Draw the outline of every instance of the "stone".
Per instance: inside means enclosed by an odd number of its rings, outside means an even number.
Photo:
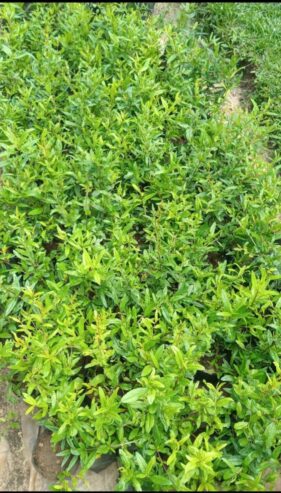
[[[8,486],[9,480],[10,475],[12,474],[13,466],[13,459],[9,444],[6,438],[2,437],[0,440],[0,491],[6,491]]]
[[[118,471],[116,461],[100,472],[96,473],[90,470],[86,473],[83,479],[78,480],[76,491],[104,491],[102,492],[110,491],[114,491],[118,477]],[[79,473],[79,469],[77,472]]]

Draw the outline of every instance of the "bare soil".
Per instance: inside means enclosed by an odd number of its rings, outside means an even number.
[[[33,464],[38,471],[47,479],[51,481],[55,481],[59,472],[63,471],[62,470],[61,464],[64,458],[56,455],[55,453],[61,451],[58,445],[54,451],[51,445],[51,432],[48,430],[41,427],[40,426],[39,431],[38,438],[32,452],[32,460]]]

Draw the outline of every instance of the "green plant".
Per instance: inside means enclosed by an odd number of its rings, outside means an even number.
[[[197,6],[196,13],[197,17],[209,36],[211,32],[221,40],[225,49],[235,54],[240,62],[240,73],[242,67],[254,72],[253,98],[261,105],[270,103],[267,112],[267,116],[274,125],[275,130],[271,136],[271,144],[280,150],[281,101],[280,96],[281,89],[280,82],[281,15],[281,8],[278,2],[261,3],[257,2],[235,2],[227,3],[223,2],[217,3],[208,2]]]
[[[150,17],[144,20],[139,9],[127,9],[125,4],[99,4],[98,12],[81,3],[34,4],[27,14],[21,3],[1,4],[1,101],[0,110],[1,168],[0,209],[1,267],[1,362],[10,369],[10,378],[40,422],[53,432],[52,443],[60,443],[66,463],[70,457],[69,470],[79,458],[86,471],[101,454],[118,452],[120,467],[119,489],[166,491],[264,489],[264,471],[278,469],[280,454],[280,342],[280,225],[276,219],[280,209],[280,182],[273,164],[265,166],[259,152],[267,142],[272,128],[261,124],[264,115],[256,106],[251,114],[239,114],[225,121],[219,111],[224,91],[231,86],[237,69],[234,58],[225,58],[215,37],[205,40],[198,35],[199,26],[171,30],[165,58],[160,56],[158,20]],[[182,23],[194,18],[194,4],[183,7]],[[206,382],[209,365],[218,382]],[[214,93],[213,86],[219,81],[222,89]]]

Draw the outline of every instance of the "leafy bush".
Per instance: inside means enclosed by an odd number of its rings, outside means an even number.
[[[281,99],[281,69],[280,60],[281,38],[281,5],[277,2],[262,3],[258,2],[249,2],[215,3],[209,2],[198,6],[196,12],[204,26],[204,31],[213,32],[220,37],[226,47],[235,53],[246,65],[250,63],[255,72],[255,90],[253,95],[259,104],[270,99],[271,104],[268,115],[275,123],[275,131],[271,137],[272,143],[280,149]]]
[[[196,24],[190,28],[194,5],[184,6],[180,28],[172,31],[165,59],[159,54],[157,19],[144,20],[139,9],[127,9],[125,4],[100,4],[97,10],[80,3],[34,4],[28,12],[21,3],[8,3],[1,6],[1,103],[0,107],[1,165],[0,213],[1,217],[1,356],[3,366],[8,364],[11,380],[44,426],[51,430],[53,443],[59,443],[69,469],[79,457],[86,469],[103,453],[117,452],[120,463],[119,491],[131,486],[137,490],[250,490],[263,488],[265,469],[277,470],[281,451],[281,382],[280,359],[281,336],[280,259],[280,226],[276,218],[280,210],[280,183],[274,167],[263,162],[260,153],[272,129],[260,125],[263,115],[258,109],[225,120],[219,111],[224,89],[230,87],[236,68],[232,59],[225,60],[214,36],[207,41],[199,38]]]

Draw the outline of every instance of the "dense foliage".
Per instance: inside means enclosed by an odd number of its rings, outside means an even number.
[[[1,93],[0,116],[1,159],[0,217],[1,259],[1,362],[10,368],[10,377],[42,424],[53,431],[53,443],[59,442],[69,468],[79,458],[87,469],[101,453],[117,452],[120,466],[119,489],[154,490],[251,490],[264,488],[264,470],[277,470],[281,453],[281,380],[280,359],[281,337],[280,256],[280,226],[277,217],[280,212],[280,181],[273,166],[263,161],[261,152],[272,129],[260,124],[263,115],[256,106],[253,111],[224,118],[220,110],[223,92],[231,85],[236,69],[233,60],[222,57],[217,39],[201,40],[195,23],[191,28],[194,5],[184,6],[180,29],[172,30],[165,57],[160,55],[157,20],[123,4],[101,4],[95,10],[82,3],[33,4],[28,11],[22,3],[1,4]]]
[[[217,3],[208,2],[197,6],[196,13],[203,24],[205,32],[213,32],[224,42],[224,47],[237,55],[241,65],[247,66],[255,72],[255,78],[253,98],[260,103],[270,101],[270,108],[267,113],[275,123],[275,131],[271,137],[272,143],[280,150],[281,102],[281,68],[280,61],[281,39],[281,5],[277,2],[232,2],[228,3],[224,2]]]

